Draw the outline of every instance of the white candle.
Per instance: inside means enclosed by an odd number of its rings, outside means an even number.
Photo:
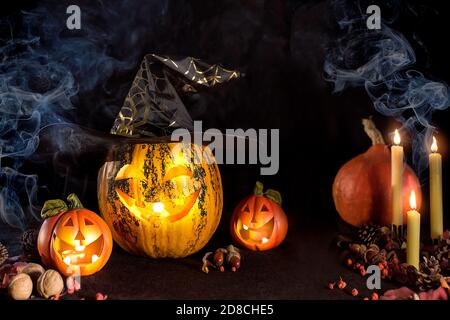
[[[392,224],[399,226],[403,224],[403,212],[402,193],[403,157],[403,148],[400,144],[401,140],[398,130],[395,130],[394,140],[394,144],[391,148],[391,177],[392,199]]]
[[[411,210],[407,212],[407,264],[414,266],[419,271],[420,253],[420,213],[416,209],[416,200],[414,190],[411,193],[410,202]]]
[[[431,153],[429,156],[430,184],[430,214],[431,236],[432,239],[437,239],[442,236],[443,232],[443,210],[442,187],[442,157],[438,152],[437,141],[433,135],[433,143],[431,147]]]

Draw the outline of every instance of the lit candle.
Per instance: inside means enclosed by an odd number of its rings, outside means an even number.
[[[442,236],[443,232],[443,211],[442,188],[442,161],[441,156],[438,151],[437,141],[433,135],[433,142],[431,148],[431,153],[429,156],[430,182],[430,213],[431,235],[431,239],[436,239]]]
[[[402,185],[403,163],[403,148],[400,144],[401,140],[398,130],[395,130],[394,140],[394,144],[391,148],[391,176],[392,198],[392,224],[399,226],[403,224],[402,195]]]
[[[414,266],[419,271],[420,249],[420,213],[416,209],[416,199],[414,189],[411,193],[410,202],[411,210],[407,212],[407,264]]]

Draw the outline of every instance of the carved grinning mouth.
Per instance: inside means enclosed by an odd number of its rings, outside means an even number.
[[[274,227],[274,217],[260,228],[254,228],[244,225],[239,219],[237,223],[237,228],[239,233],[243,239],[247,242],[257,244],[263,244],[269,241],[272,235]]]
[[[164,208],[168,209],[161,212],[155,212],[154,207],[154,203],[144,203],[138,206],[136,200],[120,190],[116,189],[117,194],[122,203],[124,203],[129,210],[134,214],[142,219],[147,220],[153,217],[157,217],[163,219],[167,219],[172,222],[179,220],[186,216],[190,211],[194,205],[198,197],[200,192],[197,191],[188,196],[184,197],[184,204],[182,205],[175,206],[169,201],[165,201],[161,202]]]
[[[98,260],[102,253],[103,249],[103,234],[98,239],[86,246],[81,246],[80,244],[74,245],[68,243],[59,238],[54,233],[54,247],[56,248],[60,258],[68,265],[77,266],[84,266],[93,263]]]

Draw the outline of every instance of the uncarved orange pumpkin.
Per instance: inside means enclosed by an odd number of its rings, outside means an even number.
[[[249,249],[256,251],[262,251],[271,249],[276,247],[283,242],[286,236],[288,228],[288,223],[287,218],[281,206],[281,197],[279,193],[270,189],[263,193],[263,185],[259,182],[257,182],[254,193],[243,200],[238,204],[233,213],[231,223],[231,233],[234,240],[241,245]]]
[[[392,217],[391,167],[391,155],[389,147],[385,145],[382,136],[370,120],[363,120],[366,131],[372,140],[373,145],[364,153],[355,157],[342,166],[336,175],[333,186],[333,197],[336,209],[344,221],[354,226],[359,226],[370,223],[382,225],[391,225]],[[404,216],[403,220],[406,225],[406,212],[410,210],[409,203],[409,197],[413,189],[417,197],[417,202],[418,208],[420,208],[422,196],[419,180],[413,170],[405,163],[403,175],[403,187],[402,191]]]
[[[81,203],[73,193],[68,198],[72,205],[69,207],[61,200],[50,200],[45,203],[42,213],[43,218],[46,218],[41,226],[37,243],[39,253],[44,264],[49,267],[55,267],[62,273],[67,276],[74,275],[81,276],[85,276],[93,274],[100,270],[107,262],[111,254],[113,242],[111,233],[106,223],[95,213],[82,207]]]

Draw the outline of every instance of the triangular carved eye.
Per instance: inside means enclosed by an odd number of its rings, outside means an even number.
[[[65,227],[73,227],[74,225],[72,219],[70,219],[72,218],[68,219],[65,225]]]
[[[261,208],[261,212],[268,212],[269,210],[265,204],[263,204]]]
[[[250,211],[249,206],[248,208],[248,204],[246,204],[243,210],[244,212],[249,213]]]
[[[95,224],[91,221],[87,219],[85,219],[85,225],[93,225]]]

